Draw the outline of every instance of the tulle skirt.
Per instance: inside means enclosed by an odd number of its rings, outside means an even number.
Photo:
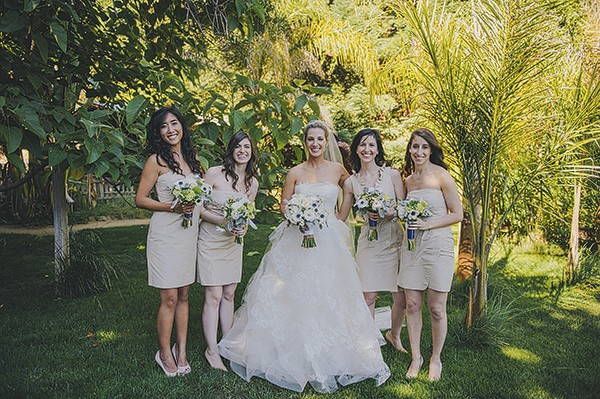
[[[232,329],[219,343],[219,353],[231,361],[231,369],[248,381],[255,375],[287,389],[301,392],[308,381],[317,392],[334,392],[339,384],[345,385],[373,377],[380,386],[391,374],[381,355],[380,346],[385,342],[376,326],[363,298],[361,285],[356,272],[356,264],[344,240],[348,228],[341,222],[333,218],[327,228],[315,230],[316,248],[301,248],[302,235],[296,227],[282,223],[271,236],[272,246],[265,256],[247,288],[242,305],[236,313]]]

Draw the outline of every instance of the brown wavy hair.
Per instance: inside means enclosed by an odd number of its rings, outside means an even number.
[[[194,173],[202,176],[203,170],[201,163],[196,156],[196,152],[192,143],[190,130],[181,113],[176,109],[172,107],[163,107],[153,113],[150,120],[146,126],[147,134],[147,145],[152,154],[157,154],[157,161],[159,165],[163,166],[160,161],[162,159],[167,163],[167,167],[177,174],[184,175],[178,161],[174,157],[170,145],[163,140],[160,134],[161,125],[165,122],[166,117],[169,113],[175,116],[181,125],[182,129],[181,148],[182,157]]]
[[[447,170],[449,168],[443,160],[444,156],[443,151],[434,134],[429,130],[425,128],[421,128],[416,130],[412,133],[407,146],[404,159],[405,159],[405,163],[402,174],[404,178],[410,176],[414,171],[414,163],[411,157],[410,151],[414,138],[418,136],[424,139],[429,144],[431,151],[430,158],[430,162],[442,167]]]
[[[235,172],[235,160],[233,156],[233,152],[238,144],[245,139],[249,140],[251,147],[251,154],[250,159],[246,165],[245,172],[245,177],[244,184],[247,192],[251,187],[252,182],[252,178],[258,176],[258,158],[255,147],[251,138],[247,132],[241,130],[232,136],[228,144],[226,151],[223,156],[222,163],[226,177],[230,177],[232,181],[232,188],[237,191],[235,186],[238,183],[239,177]]]

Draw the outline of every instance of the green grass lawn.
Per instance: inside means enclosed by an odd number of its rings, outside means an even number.
[[[379,388],[370,380],[344,387],[329,395],[318,394],[308,385],[303,394],[287,391],[255,377],[249,384],[233,373],[211,370],[203,356],[205,346],[201,322],[203,288],[195,283],[190,290],[190,319],[188,341],[188,357],[193,373],[181,378],[166,378],[153,360],[157,347],[155,318],[159,303],[158,291],[148,286],[145,260],[146,226],[97,230],[104,244],[101,252],[122,262],[123,273],[110,291],[80,299],[56,298],[53,293],[53,238],[21,235],[0,235],[0,397],[65,398],[91,397],[114,398],[189,398],[314,398],[326,396],[333,398],[598,398],[600,394],[600,288],[580,286],[567,289],[558,297],[549,295],[551,284],[559,282],[565,260],[561,257],[528,253],[521,249],[507,253],[503,250],[493,256],[495,262],[490,268],[490,302],[495,304],[495,320],[502,329],[504,345],[490,348],[469,346],[461,337],[461,324],[465,313],[467,288],[455,282],[449,298],[449,332],[442,358],[444,367],[441,381],[432,384],[427,380],[427,360],[432,351],[428,312],[424,309],[423,356],[427,359],[418,379],[408,381],[403,377],[410,363],[410,355],[398,353],[388,345],[382,348],[384,358],[392,371],[392,377]],[[246,283],[258,265],[268,241],[271,226],[259,225],[258,231],[251,230],[245,240],[243,281],[238,289],[236,304],[240,303]],[[391,305],[391,294],[382,294],[377,306]],[[403,343],[408,347],[407,331],[402,329]]]

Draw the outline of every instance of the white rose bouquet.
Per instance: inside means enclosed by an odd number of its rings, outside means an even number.
[[[172,202],[171,209],[173,209],[177,203],[181,203],[184,205],[196,204],[197,205],[203,204],[209,201],[212,191],[212,187],[206,183],[197,175],[190,175],[176,182],[173,187],[169,187],[174,198]],[[192,225],[192,214],[184,214],[182,225],[185,229]]]
[[[370,211],[371,212],[378,213],[381,218],[385,217],[388,211],[393,205],[392,199],[375,188],[365,188],[364,192],[356,196],[355,202],[353,206],[356,214],[363,217]],[[368,241],[378,240],[377,221],[368,218],[369,228],[368,236],[367,237]]]
[[[223,206],[223,210],[228,221],[227,226],[227,230],[231,231],[235,228],[245,227],[247,225],[251,226],[254,230],[258,228],[251,220],[255,218],[257,211],[253,202],[245,198],[229,198]],[[235,236],[235,242],[241,244],[243,238]]]
[[[321,228],[327,224],[327,218],[329,213],[325,207],[322,196],[316,196],[300,194],[293,194],[290,200],[286,200],[285,213],[285,217],[289,224],[297,225],[303,234],[303,240],[301,246],[304,248],[312,248],[317,246],[314,238],[314,226]]]
[[[402,200],[397,203],[395,209],[396,214],[394,220],[401,220],[407,235],[408,245],[408,250],[415,250],[414,231],[407,227],[418,218],[425,219],[433,216],[432,210],[432,206],[429,205],[424,201],[420,199],[408,199],[406,200]]]

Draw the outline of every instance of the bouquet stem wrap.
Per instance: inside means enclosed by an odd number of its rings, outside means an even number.
[[[187,228],[193,225],[192,219],[193,215],[193,213],[188,213],[190,214],[184,213],[183,216],[182,227]]]
[[[367,239],[370,241],[378,240],[377,221],[375,221],[369,218],[368,220],[369,228]]]
[[[407,229],[406,233],[407,235],[407,249],[411,251],[415,250],[416,249],[415,238],[414,240],[415,234],[415,230]]]
[[[302,231],[303,235],[303,239],[301,245],[301,247],[306,248],[313,248],[317,246],[316,243],[314,236],[314,231],[312,226],[307,225]]]
[[[238,244],[242,244],[243,240],[243,238],[238,236],[235,236],[234,241],[234,242]],[[234,227],[237,228],[239,227],[237,225],[234,221]],[[246,226],[241,226],[244,227]]]

